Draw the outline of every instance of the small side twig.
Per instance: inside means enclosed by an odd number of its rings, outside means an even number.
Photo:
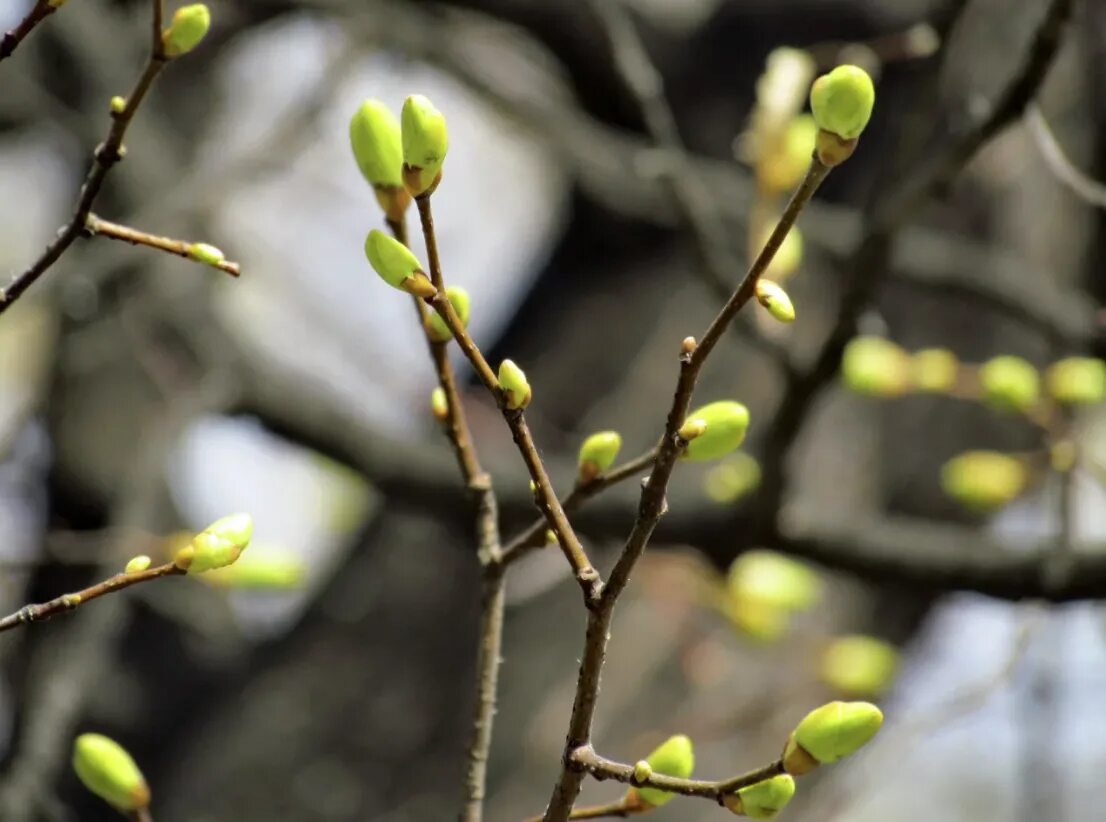
[[[1027,107],[1024,117],[1024,121],[1034,142],[1047,166],[1053,175],[1083,201],[1096,208],[1106,208],[1106,186],[1083,172],[1071,161],[1060,144],[1038,105],[1034,103]]]
[[[197,244],[147,233],[137,229],[105,220],[94,214],[89,214],[85,224],[85,230],[89,235],[100,236],[129,243],[149,247],[187,259],[192,259],[191,248]],[[235,277],[241,276],[239,263],[221,260],[210,265]]]
[[[535,485],[535,496],[550,529],[554,532],[582,590],[589,608],[597,602],[602,584],[599,576],[575,533],[553,488],[522,411],[508,408],[496,375],[467,331],[446,295],[429,196],[416,198],[423,233],[426,243],[431,278],[437,289],[437,294],[427,302],[443,319],[484,385],[495,397]]]
[[[6,32],[0,40],[0,61],[10,57],[16,49],[38,24],[57,11],[57,7],[51,4],[46,0],[38,0],[16,27]]]
[[[129,126],[155,80],[167,63],[161,40],[160,24],[162,13],[162,0],[152,0],[154,33],[149,57],[122,110],[112,115],[112,123],[106,138],[93,152],[93,163],[82,186],[74,212],[69,222],[60,229],[56,238],[30,266],[15,276],[6,288],[0,290],[0,315],[4,312],[62,256],[85,229],[85,224],[109,172],[122,159],[124,138]]]
[[[90,601],[114,592],[142,583],[168,576],[183,575],[187,572],[171,562],[154,568],[132,573],[121,573],[79,591],[65,594],[43,603],[27,605],[0,619],[0,633],[25,625],[46,620],[65,612],[72,611]]]

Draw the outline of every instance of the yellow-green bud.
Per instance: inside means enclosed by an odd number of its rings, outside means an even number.
[[[891,341],[880,337],[867,336],[854,338],[846,347],[842,361],[842,377],[847,387],[860,394],[879,397],[897,397],[907,389],[910,366],[909,358],[901,348]]]
[[[652,752],[645,760],[654,773],[684,779],[688,778],[693,774],[695,760],[692,742],[686,735],[676,735],[671,737]],[[674,798],[674,794],[654,788],[642,787],[637,789],[639,797],[646,803],[654,807],[660,807]]]
[[[288,553],[262,550],[261,552],[251,552],[234,563],[204,575],[204,581],[220,587],[255,590],[294,590],[302,587],[307,574],[305,563],[297,556]]]
[[[804,564],[776,552],[767,550],[752,550],[741,554],[731,565],[728,572],[727,585],[732,596],[755,601],[790,611],[807,610],[817,603],[822,593],[822,583],[817,573]]]
[[[1036,368],[1024,359],[1014,356],[999,356],[988,361],[980,367],[979,376],[985,399],[988,404],[1001,410],[1014,411],[1024,411],[1036,404],[1039,398],[1039,376]]]
[[[895,647],[881,640],[868,636],[854,635],[841,637],[832,641],[822,656],[820,673],[822,681],[838,691],[853,697],[869,697],[881,695],[891,684],[898,665],[899,654]]]
[[[758,164],[757,170],[760,181],[767,188],[774,191],[787,191],[795,187],[803,178],[810,164],[814,149],[818,127],[811,115],[803,114],[792,119],[788,124],[780,141],[776,145],[767,147],[764,156]]]
[[[850,755],[867,743],[879,730],[883,721],[882,712],[872,703],[834,701],[812,711],[800,722],[789,738],[783,757],[784,768],[789,774],[800,775],[811,770],[819,764],[830,764]]]
[[[841,65],[816,80],[811,87],[810,102],[814,120],[820,129],[831,133],[844,140],[854,140],[860,135],[870,120],[875,100],[875,89],[870,76],[862,68],[852,65]]]
[[[406,246],[382,231],[373,228],[368,234],[365,244],[366,257],[373,268],[383,280],[394,287],[423,298],[433,297],[437,291],[426,275],[419,260]]]
[[[148,569],[151,565],[152,561],[150,557],[145,555],[139,555],[130,559],[126,564],[124,569],[124,573],[129,574],[139,573]]]
[[[780,811],[784,809],[794,796],[796,788],[793,777],[789,774],[781,774],[738,790],[735,794],[728,795],[723,798],[724,805],[735,814],[746,816],[753,819],[770,820],[775,818]]]
[[[112,97],[110,103],[110,109],[113,114],[120,114],[126,109],[126,98],[117,95]]]
[[[464,288],[457,286],[449,286],[446,290],[447,297],[459,319],[463,328],[467,328],[470,316],[471,302],[469,294]],[[447,342],[453,338],[453,333],[439,314],[435,312],[427,315],[426,331],[432,340],[439,343]]]
[[[191,539],[188,545],[178,551],[174,561],[177,566],[191,574],[198,573],[227,566],[235,562],[249,543],[253,533],[253,520],[249,514],[239,513],[219,519]]]
[[[225,255],[221,250],[214,246],[203,243],[194,243],[188,247],[188,254],[191,259],[197,262],[212,266],[217,266],[225,261]]]
[[[757,280],[756,289],[756,297],[761,306],[768,310],[772,317],[783,323],[792,323],[795,319],[795,311],[789,295],[777,283],[762,278]]]
[[[1046,374],[1046,383],[1050,394],[1057,402],[1068,405],[1097,403],[1106,398],[1106,363],[1098,359],[1083,357],[1071,357],[1059,361],[1051,365]]]
[[[927,392],[947,392],[955,386],[959,367],[959,363],[955,355],[947,349],[933,348],[916,351],[911,358],[913,384],[917,390]]]
[[[1026,487],[1029,477],[1027,468],[1021,460],[999,452],[978,450],[963,453],[947,462],[941,470],[941,485],[946,494],[971,510],[988,511],[1001,507],[1016,498]]]
[[[501,364],[498,373],[498,380],[504,395],[507,407],[512,410],[522,409],[528,406],[532,397],[531,388],[522,369],[509,359],[505,359]]]
[[[744,440],[749,424],[749,413],[746,407],[739,402],[726,400],[708,404],[690,413],[684,425],[700,423],[705,424],[705,430],[689,442],[684,454],[685,458],[697,461],[716,459],[734,451]]]
[[[634,766],[633,776],[636,782],[640,783],[650,778],[653,774],[653,769],[649,762],[645,760],[639,760]]]
[[[621,448],[622,442],[620,434],[615,431],[599,431],[587,437],[581,446],[578,456],[579,479],[583,482],[588,482],[609,468],[615,461]]]
[[[404,101],[401,117],[402,121],[403,177],[406,186],[411,195],[416,196],[432,193],[440,180],[441,171],[448,149],[448,132],[444,117],[427,98],[421,95],[411,95]]]
[[[447,395],[444,390],[440,386],[433,389],[431,396],[431,407],[433,415],[438,421],[443,422],[447,421],[449,417],[449,407]]]
[[[709,470],[704,477],[703,485],[705,493],[712,501],[724,504],[735,502],[758,487],[761,479],[761,471],[759,463],[750,455],[739,452],[727,458]]]
[[[74,743],[72,763],[77,776],[87,789],[118,810],[126,812],[147,808],[150,801],[150,788],[134,760],[126,750],[113,740],[100,734],[86,733],[77,737]]]
[[[402,174],[403,154],[399,121],[385,104],[375,98],[364,101],[351,118],[349,126],[349,138],[354,157],[365,180],[374,187],[403,187]]]
[[[190,52],[203,40],[210,27],[210,12],[204,3],[196,3],[179,8],[174,15],[170,24],[162,34],[163,51],[166,57],[173,58]]]

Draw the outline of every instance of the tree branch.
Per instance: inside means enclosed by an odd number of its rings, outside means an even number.
[[[6,32],[0,40],[0,62],[9,57],[36,26],[52,14],[57,11],[57,7],[50,4],[48,0],[38,0],[32,8],[15,28]]]
[[[147,233],[131,227],[107,221],[90,212],[85,222],[85,231],[91,236],[100,236],[125,242],[136,246],[140,245],[152,248],[187,259],[198,262],[191,252],[197,244]],[[224,260],[220,260],[208,264],[234,277],[240,276],[240,267],[238,263]]]

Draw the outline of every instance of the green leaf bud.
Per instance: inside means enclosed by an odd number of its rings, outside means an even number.
[[[918,391],[939,393],[951,391],[956,385],[959,367],[958,359],[950,350],[938,348],[916,351],[911,358],[912,377],[914,386]]]
[[[349,126],[349,138],[354,157],[365,180],[374,187],[403,187],[402,174],[403,154],[399,122],[389,108],[379,100],[367,98],[352,116]]]
[[[522,369],[509,359],[504,359],[501,364],[498,373],[498,380],[508,408],[512,410],[523,409],[529,405],[532,397],[531,388]]]
[[[863,131],[870,119],[875,104],[875,89],[870,76],[862,68],[852,65],[841,65],[814,81],[811,89],[810,102],[814,119],[819,128],[844,140],[855,140]]]
[[[986,402],[996,409],[1008,411],[1025,411],[1034,406],[1039,398],[1039,376],[1035,367],[1024,359],[1014,356],[998,356],[984,363],[979,370],[979,378]]]
[[[879,730],[883,721],[882,712],[872,703],[835,701],[826,704],[809,713],[799,724],[791,734],[784,752],[783,761],[785,770],[792,775],[802,775],[820,764],[830,764],[850,755],[866,744]]]
[[[436,289],[424,272],[423,268],[417,257],[402,243],[380,230],[372,229],[366,238],[365,249],[366,257],[373,268],[383,280],[394,287],[423,298],[428,298],[437,294]]]
[[[127,102],[125,98],[117,95],[112,97],[110,103],[110,110],[112,114],[117,115],[123,113],[126,107]]]
[[[212,266],[217,266],[225,261],[225,256],[223,252],[215,246],[203,243],[194,243],[188,247],[188,256],[194,261]]]
[[[446,422],[449,417],[449,408],[448,399],[444,389],[439,386],[434,388],[431,395],[431,407],[434,417],[440,422]]]
[[[152,562],[151,557],[144,555],[139,555],[130,559],[126,564],[124,570],[124,574],[135,574],[146,570],[151,566]]]
[[[885,692],[893,680],[898,665],[899,655],[897,649],[888,643],[870,636],[854,635],[840,637],[832,641],[822,655],[820,673],[822,681],[843,694],[854,697],[868,697],[877,696]]]
[[[791,299],[784,289],[774,282],[762,278],[757,280],[756,289],[756,297],[761,306],[768,310],[773,318],[784,323],[792,323],[795,319],[795,311]]]
[[[941,485],[946,494],[971,510],[986,512],[999,508],[1016,498],[1028,484],[1029,476],[1027,468],[1021,460],[1000,452],[977,450],[963,453],[947,462],[941,470]]]
[[[253,533],[253,520],[249,514],[239,513],[219,519],[191,539],[188,545],[178,551],[174,561],[177,566],[191,574],[198,573],[227,566],[235,562],[249,543]]]
[[[730,566],[727,577],[728,591],[735,597],[753,600],[790,611],[805,611],[814,606],[821,598],[823,584],[817,573],[805,564],[773,551],[760,549],[748,551],[740,555]]]
[[[1070,357],[1052,364],[1046,373],[1046,382],[1049,393],[1057,402],[1067,405],[1099,403],[1106,397],[1106,363],[1099,359],[1084,357]]]
[[[689,414],[681,432],[690,425],[701,423],[705,425],[705,430],[698,436],[690,440],[684,454],[685,459],[697,461],[717,459],[735,450],[744,440],[749,424],[749,413],[746,407],[739,402],[726,400],[711,403],[694,411]]]
[[[601,431],[588,436],[581,446],[578,455],[579,481],[585,483],[589,482],[613,465],[621,448],[622,442],[620,434],[615,431]]]
[[[448,149],[448,132],[444,117],[427,98],[421,95],[412,95],[405,100],[401,115],[402,124],[403,180],[411,195],[416,197],[431,194],[440,181],[441,171]]]
[[[693,772],[695,760],[692,741],[685,735],[676,735],[671,737],[652,752],[645,760],[654,773],[682,779],[690,778]],[[652,807],[660,807],[670,801],[676,795],[654,788],[642,787],[637,789],[640,799]]]
[[[639,760],[634,766],[633,775],[636,782],[640,783],[650,778],[653,774],[653,769],[649,762],[645,760]]]
[[[737,452],[726,458],[717,465],[712,467],[704,476],[703,485],[707,497],[713,501],[722,504],[733,503],[755,490],[760,485],[761,471],[758,461],[748,454]]]
[[[164,31],[162,35],[163,50],[166,57],[174,58],[190,52],[204,39],[210,27],[210,11],[203,2],[180,7],[174,15],[170,24]]]
[[[789,774],[781,774],[741,789],[734,794],[728,795],[723,798],[724,805],[735,814],[746,816],[753,819],[772,820],[790,802],[796,791],[793,777]]]
[[[88,790],[121,812],[130,812],[148,807],[150,800],[150,788],[134,760],[124,748],[108,737],[99,734],[87,733],[77,737],[74,743],[72,765],[79,779]]]
[[[446,290],[447,297],[461,322],[462,327],[467,328],[470,316],[471,303],[469,294],[464,288],[457,286],[449,286]],[[432,341],[439,343],[447,342],[453,338],[453,334],[443,318],[435,312],[427,315],[426,330]]]
[[[900,396],[907,389],[910,367],[910,360],[903,350],[889,340],[880,337],[866,336],[853,339],[846,347],[842,361],[842,375],[844,383],[853,391],[864,395],[887,398]]]

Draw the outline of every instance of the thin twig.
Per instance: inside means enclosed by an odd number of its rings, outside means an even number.
[[[37,2],[16,27],[6,32],[0,40],[0,61],[9,57],[38,24],[57,11],[57,7],[52,5],[46,0],[37,0]]]
[[[625,818],[646,812],[652,808],[641,805],[632,805],[627,802],[625,796],[618,800],[601,805],[574,808],[569,816],[570,820],[589,820],[607,818]],[[527,818],[524,822],[542,822],[542,815]]]
[[[605,490],[648,469],[652,464],[656,456],[656,448],[629,461],[614,467],[585,483],[577,483],[561,503],[566,514],[570,514],[579,508],[584,502]],[[539,518],[532,525],[509,542],[503,549],[503,562],[509,564],[520,559],[531,551],[546,544],[547,521],[543,518]]]
[[[147,233],[131,227],[107,221],[94,214],[89,214],[85,224],[85,229],[88,234],[149,247],[187,259],[195,260],[190,251],[197,244]],[[240,267],[238,263],[223,260],[209,265],[236,277],[240,276]]]
[[[601,580],[574,531],[553,488],[521,409],[509,409],[496,375],[466,330],[447,297],[440,263],[429,195],[416,198],[427,249],[431,278],[439,291],[427,302],[442,318],[452,333],[462,351],[469,360],[481,381],[496,399],[535,485],[535,498],[568,561],[590,607],[598,601],[601,585]]]
[[[426,337],[439,384],[446,396],[447,410],[446,431],[468,491],[475,497],[478,556],[482,570],[481,613],[477,659],[477,692],[474,704],[470,739],[467,750],[468,767],[466,776],[464,803],[461,814],[461,822],[482,822],[488,767],[498,692],[498,674],[501,661],[505,600],[505,567],[503,563],[498,523],[498,506],[491,478],[480,466],[445,343],[434,342],[427,333]],[[405,245],[408,241],[405,219],[387,221],[396,239]],[[420,327],[425,327],[427,311],[421,300],[414,299]]]
[[[149,57],[121,112],[112,114],[112,123],[106,138],[94,151],[92,165],[82,186],[74,212],[69,222],[59,230],[57,237],[31,266],[15,276],[6,288],[0,291],[0,313],[4,312],[62,256],[85,229],[85,224],[109,172],[122,159],[124,138],[130,124],[158,75],[167,63],[163,50],[160,32],[162,0],[151,0],[155,29]]]
[[[188,573],[171,562],[154,568],[132,573],[120,573],[77,592],[65,594],[43,603],[26,605],[15,612],[0,619],[0,632],[6,631],[36,622],[44,621],[65,612],[72,611],[90,601],[111,593],[142,583],[168,576],[183,575]]]
[[[1024,118],[1027,127],[1048,168],[1056,178],[1087,204],[1097,208],[1106,208],[1106,186],[1083,172],[1071,161],[1060,144],[1038,105],[1034,103],[1027,107]]]
[[[588,746],[614,608],[664,511],[667,486],[684,443],[677,433],[686,417],[699,374],[707,358],[738,312],[754,296],[757,281],[767,268],[804,207],[830,170],[815,157],[806,175],[744,279],[710,325],[695,348],[681,355],[679,379],[652,471],[642,491],[637,518],[620,556],[603,590],[600,606],[590,611],[561,774],[545,814],[545,822],[566,822],[586,773],[570,759],[572,751]]]

